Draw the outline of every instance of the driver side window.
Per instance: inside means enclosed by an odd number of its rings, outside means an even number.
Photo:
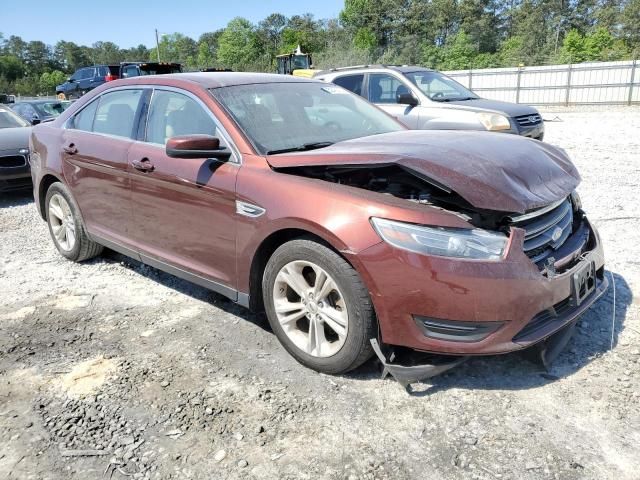
[[[397,96],[401,93],[405,93],[410,90],[399,80],[391,75],[383,74],[370,74],[369,77],[368,90],[369,102],[377,104],[397,104]]]
[[[229,147],[220,133],[215,122],[199,103],[186,95],[171,91],[155,90],[150,103],[146,129],[146,141],[154,144],[165,145],[168,139],[174,136],[196,134],[205,134],[218,137],[222,146]]]

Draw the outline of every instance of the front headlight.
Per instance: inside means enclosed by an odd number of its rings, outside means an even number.
[[[496,113],[481,112],[476,114],[483,125],[488,131],[497,131],[508,130],[512,127],[509,120],[506,116]]]
[[[398,248],[421,254],[449,257],[490,260],[496,260],[501,258],[505,250],[508,240],[507,236],[501,233],[477,229],[433,227],[421,226],[372,217],[371,221],[376,231],[384,241]]]

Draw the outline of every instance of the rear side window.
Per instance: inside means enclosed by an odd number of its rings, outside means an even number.
[[[92,102],[74,117],[73,124],[74,129],[129,138],[133,138],[133,132],[136,113],[142,97],[143,90],[138,89],[116,91],[103,94],[100,98]]]
[[[364,80],[364,74],[358,74],[356,75],[350,75],[339,77],[333,80],[333,83],[342,87],[352,92],[362,96],[362,88]]]
[[[133,138],[133,129],[136,113],[143,92],[140,88],[135,90],[124,90],[116,91],[104,94],[100,98],[93,125],[93,132],[123,137]]]

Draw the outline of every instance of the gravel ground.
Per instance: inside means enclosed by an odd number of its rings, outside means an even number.
[[[303,368],[284,352],[263,320],[215,294],[112,253],[79,266],[62,259],[55,250],[28,194],[2,195],[0,203],[0,478],[59,479],[136,478],[361,479],[441,478],[452,479],[639,479],[640,325],[638,297],[631,292],[640,292],[640,228],[638,202],[640,175],[640,109],[618,108],[594,112],[546,111],[548,133],[547,140],[568,150],[584,177],[580,190],[585,208],[600,229],[607,256],[607,267],[617,286],[583,316],[576,334],[549,373],[517,354],[473,359],[444,375],[416,385],[411,395],[392,380],[380,380],[378,366],[372,361],[348,376],[328,377]],[[612,323],[615,302],[615,331]]]

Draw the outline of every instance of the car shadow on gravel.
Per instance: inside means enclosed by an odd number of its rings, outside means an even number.
[[[33,195],[33,191],[29,189],[0,193],[0,209],[26,205],[34,201]]]
[[[598,358],[617,345],[618,336],[623,329],[628,306],[632,303],[632,293],[624,277],[606,270],[610,283],[607,291],[580,319],[572,338],[549,370],[530,359],[530,351],[516,352],[510,354],[469,358],[466,362],[441,375],[415,383],[406,390],[416,396],[427,396],[439,391],[457,388],[495,390],[519,390],[539,387],[571,375]],[[272,332],[265,315],[253,313],[221,295],[107,249],[102,260],[117,262],[143,276],[190,297],[210,304],[226,312],[252,323],[266,331]],[[348,379],[366,381],[381,378],[381,365],[375,357],[354,371],[343,376]],[[612,334],[614,297],[615,301],[615,328]],[[395,381],[389,376],[389,381]]]
[[[548,370],[540,363],[532,361],[532,350],[500,355],[480,357],[472,357],[462,364],[441,375],[415,383],[406,390],[413,396],[427,396],[437,392],[453,388],[495,390],[523,390],[540,387],[571,375],[580,370],[613,348],[617,346],[619,336],[623,329],[628,307],[632,301],[632,292],[623,276],[607,271],[610,284],[606,294],[597,301],[579,320],[573,336],[565,348]],[[378,362],[374,360],[345,377],[358,380],[369,380],[380,377],[380,368]],[[614,308],[615,297],[615,326],[612,333]]]
[[[235,315],[243,320],[248,321],[265,330],[271,332],[271,329],[266,318],[263,314],[255,314],[222,295],[183,279],[144,264],[136,260],[118,253],[111,250],[106,250],[102,257],[102,261],[110,261],[119,263],[125,267],[130,269],[141,275],[166,287],[174,290],[197,300],[205,302],[228,313]]]

